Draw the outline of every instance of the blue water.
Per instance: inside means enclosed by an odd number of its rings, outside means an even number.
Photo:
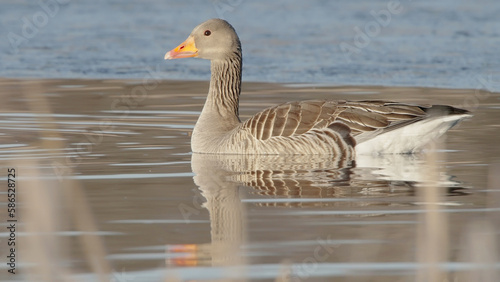
[[[63,78],[128,78],[141,79],[150,75],[163,79],[188,80],[209,80],[209,62],[197,59],[188,59],[163,62],[165,52],[175,47],[187,37],[194,26],[207,19],[215,17],[225,18],[236,28],[242,41],[244,54],[244,80],[249,81],[293,83],[325,83],[335,85],[384,85],[429,86],[452,88],[481,88],[500,92],[500,0],[461,1],[408,0],[394,1],[382,0],[342,1],[253,1],[243,0],[181,1],[150,0],[144,1],[106,0],[50,0],[34,1],[2,0],[0,7],[0,77]]]

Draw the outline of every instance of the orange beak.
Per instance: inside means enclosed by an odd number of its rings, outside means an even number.
[[[164,57],[165,60],[182,58],[195,57],[198,55],[198,50],[195,45],[194,38],[191,36],[178,46],[172,50],[166,53]]]

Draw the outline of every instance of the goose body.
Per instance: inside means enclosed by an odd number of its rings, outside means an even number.
[[[193,131],[191,145],[194,153],[227,154],[326,154],[352,160],[356,154],[393,153],[411,153],[417,151],[430,141],[440,136],[461,120],[470,116],[468,111],[444,105],[423,106],[386,101],[336,101],[314,100],[286,103],[265,109],[244,122],[240,121],[238,112],[241,87],[242,53],[240,41],[233,27],[222,19],[211,19],[196,27],[186,41],[165,55],[165,59],[199,57],[211,60],[211,78],[208,96],[202,111]]]

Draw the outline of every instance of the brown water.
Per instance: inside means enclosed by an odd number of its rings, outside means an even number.
[[[96,80],[1,80],[0,159],[3,181],[7,178],[6,168],[15,167],[17,174],[17,275],[9,274],[7,265],[2,262],[0,280],[92,281],[258,281],[341,281],[497,281],[499,277],[500,194],[498,189],[500,110],[499,94],[481,91],[418,88],[340,87],[246,83],[241,101],[242,120],[266,106],[292,100],[313,99],[391,99],[405,102],[449,104],[469,108],[474,114],[422,154],[409,156],[363,157],[354,164],[340,167],[324,157],[232,157],[191,155],[189,136],[204,102],[208,82]],[[7,197],[1,196],[1,226],[7,226]],[[0,251],[3,261],[7,252],[7,232],[2,232]],[[6,182],[2,181],[2,196],[7,194]]]

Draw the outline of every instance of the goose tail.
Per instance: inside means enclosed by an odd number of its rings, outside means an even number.
[[[419,151],[429,143],[443,135],[447,131],[461,121],[472,116],[470,112],[466,110],[445,105],[433,105],[432,107],[426,108],[422,108],[426,113],[426,115],[415,120],[409,121],[403,124],[398,124],[369,133],[356,136],[356,154],[361,155],[394,154],[411,154]]]

